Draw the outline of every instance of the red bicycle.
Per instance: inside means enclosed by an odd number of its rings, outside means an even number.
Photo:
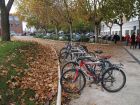
[[[96,60],[98,61],[93,61],[88,57],[80,57],[82,58],[78,58],[79,63],[73,62],[73,65],[67,70],[62,74],[60,82],[64,91],[70,93],[78,93],[85,87],[86,83],[86,76],[88,77],[92,77],[94,81],[95,84],[101,83],[102,87],[109,92],[116,92],[122,89],[124,86],[126,82],[126,78],[125,74],[122,70],[121,71],[122,67],[117,65],[111,65],[113,66],[107,69],[106,70],[104,63],[102,61]]]

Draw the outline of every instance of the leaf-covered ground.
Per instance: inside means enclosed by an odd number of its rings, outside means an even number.
[[[57,67],[58,67],[55,54],[54,53],[50,47],[51,46],[44,46],[46,47],[37,44],[20,42],[7,42],[9,43],[0,42],[0,105],[41,105],[45,103],[49,103],[48,104],[54,100],[57,92],[58,74]]]

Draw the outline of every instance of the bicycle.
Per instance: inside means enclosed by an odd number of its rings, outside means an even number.
[[[59,56],[59,62],[61,63],[66,62],[77,59],[78,57],[83,56],[89,55],[95,57],[95,54],[93,52],[89,52],[87,48],[85,47],[87,46],[80,45],[76,46],[72,46],[68,47],[67,51],[65,48],[65,50],[61,50]],[[61,52],[64,51],[66,52]]]
[[[96,56],[96,57],[93,57],[93,56],[83,56],[83,57],[88,57],[88,60],[90,58],[91,61],[93,62],[98,60],[103,63],[106,70],[108,68],[112,66],[112,63],[108,59],[110,59],[111,58],[111,56]],[[63,74],[64,73],[64,71],[68,70],[69,68],[74,68],[75,66],[79,65],[79,59],[78,59],[78,56],[77,59],[73,60],[73,61],[66,62],[62,67],[61,69],[61,74]],[[82,56],[81,56],[82,57]]]
[[[81,57],[83,58],[78,58],[81,60],[79,64],[74,68],[70,69],[66,71],[62,74],[60,82],[63,90],[66,92],[71,93],[78,93],[85,87],[86,83],[86,76],[88,77],[92,77],[93,79],[95,84],[101,83],[102,86],[106,91],[111,92],[117,92],[123,88],[126,82],[126,78],[125,73],[121,70],[121,66],[115,65],[111,65],[113,66],[109,68],[105,71],[101,69],[105,69],[103,64],[101,63],[103,62],[98,61],[92,62],[94,61],[90,61],[90,59],[85,57]],[[111,89],[114,85],[115,82],[116,84],[116,80],[118,83],[122,82],[117,88]],[[120,77],[116,79],[114,73],[115,71],[115,74],[120,73],[120,74],[116,76],[118,76]],[[123,79],[118,81],[117,80],[117,79]]]

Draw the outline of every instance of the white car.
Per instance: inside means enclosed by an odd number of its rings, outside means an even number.
[[[10,32],[10,35],[12,36],[16,36],[18,35],[14,32]]]

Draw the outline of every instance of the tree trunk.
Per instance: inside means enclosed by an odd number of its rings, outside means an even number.
[[[96,31],[95,30],[96,34],[95,40],[97,44],[99,40],[98,39],[99,34],[99,30],[98,26],[94,26],[97,28],[95,29]]]
[[[120,27],[120,39],[122,42],[122,32],[123,20],[123,16],[120,16],[120,22],[121,20]]]
[[[120,41],[122,41],[122,23],[120,26]]]
[[[55,28],[55,34],[58,35],[58,29],[56,25]]]
[[[72,43],[72,24],[70,24],[70,40]]]
[[[96,23],[96,0],[94,0],[94,29],[95,41],[97,44],[98,40],[97,30]]]
[[[44,31],[45,29],[45,34],[47,34],[48,30],[48,29],[45,28]]]
[[[2,4],[1,9],[1,21],[2,35],[2,41],[10,41],[10,31],[9,18],[9,12],[4,4],[3,6]]]
[[[140,33],[140,12],[139,15],[139,20],[138,18],[139,22],[139,35]]]
[[[109,27],[110,31],[110,35],[111,35],[112,27]]]

